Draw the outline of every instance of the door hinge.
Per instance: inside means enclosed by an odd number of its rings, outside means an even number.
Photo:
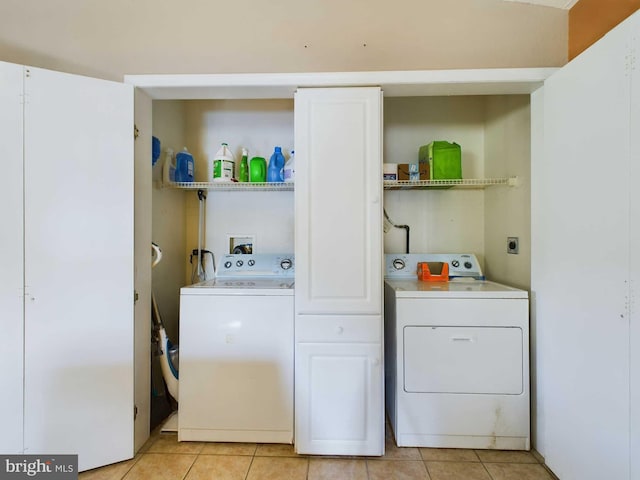
[[[140,133],[138,128],[137,125],[134,124],[134,139],[136,139],[138,138]]]
[[[138,412],[138,408],[137,405],[134,405],[134,421],[136,420]]]
[[[134,290],[134,304],[138,301],[139,297],[139,296],[138,292]]]

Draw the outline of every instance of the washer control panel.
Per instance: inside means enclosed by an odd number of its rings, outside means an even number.
[[[417,274],[417,264],[420,262],[440,262],[449,264],[449,278],[456,278],[464,277],[479,280],[485,280],[478,260],[474,254],[385,254],[385,278],[416,278]]]
[[[225,254],[220,257],[216,271],[216,277],[221,278],[227,277],[250,276],[262,277],[263,276],[274,276],[293,277],[295,273],[294,266],[294,254]]]

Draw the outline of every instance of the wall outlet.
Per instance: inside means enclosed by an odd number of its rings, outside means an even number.
[[[519,238],[517,237],[508,237],[507,242],[507,253],[510,254],[518,254],[519,252]]]

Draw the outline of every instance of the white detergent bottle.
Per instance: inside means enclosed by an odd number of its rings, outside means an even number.
[[[284,181],[289,183],[294,182],[295,178],[295,164],[294,151],[292,150],[289,158],[286,163],[284,167]]]
[[[216,154],[213,161],[213,169],[212,176],[213,182],[229,182],[234,179],[235,169],[235,159],[227,143],[222,143],[220,148]]]

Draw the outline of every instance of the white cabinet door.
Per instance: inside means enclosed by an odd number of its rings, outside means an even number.
[[[25,78],[25,296],[25,453],[79,453],[79,469],[84,470],[133,457],[133,313],[134,305],[133,184],[133,88],[128,85],[27,67]]]
[[[382,372],[381,345],[364,343],[297,343],[296,348],[296,405],[295,446],[298,453],[346,455],[383,455],[384,433],[382,409]]]
[[[640,178],[640,40],[640,35],[633,36],[632,57],[635,67],[631,73],[631,95],[630,142],[630,210],[629,214],[630,222],[630,284],[631,288],[630,297],[630,339],[630,384],[630,431],[631,435],[630,448],[631,454],[630,478],[635,479],[640,478],[640,450],[640,248],[640,189],[636,186]],[[629,19],[632,24],[631,31],[640,32],[640,11]]]
[[[151,137],[152,99],[143,92],[135,90],[135,124],[139,135],[135,143],[135,165],[134,180],[135,202],[134,213],[135,222],[134,233],[135,243],[134,248],[135,270],[134,284],[137,295],[134,312],[135,321],[134,330],[134,362],[135,408],[134,445],[136,453],[149,438],[151,401],[150,391],[151,379],[151,357],[150,352],[151,336],[151,264],[149,254],[152,240],[151,225],[152,197],[151,146],[152,142]]]
[[[0,452],[11,454],[22,453],[23,443],[23,248],[23,141],[23,66],[0,62],[0,158],[2,158],[4,184],[0,191],[0,223],[2,231],[0,235],[0,312],[4,341],[2,354],[4,363],[3,386],[4,393],[0,415],[0,424],[3,432],[0,436]]]
[[[538,353],[544,371],[538,372],[544,398],[540,415],[544,415],[544,453],[547,464],[559,478],[597,479],[602,478],[629,479],[629,217],[629,141],[630,81],[628,51],[631,28],[623,24],[547,80],[544,87],[544,153],[532,161],[532,289],[534,294],[538,337]]]
[[[382,242],[381,93],[379,88],[355,88],[299,89],[295,97],[296,188],[295,194],[296,312],[301,314],[345,313],[381,314],[382,270]]]

